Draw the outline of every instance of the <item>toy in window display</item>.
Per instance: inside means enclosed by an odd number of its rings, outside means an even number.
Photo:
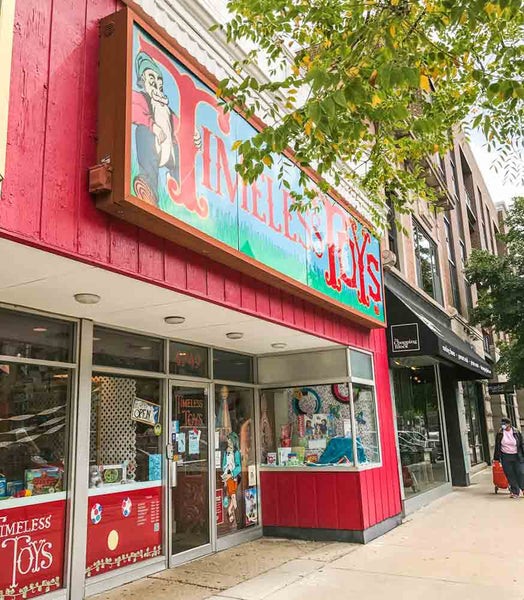
[[[225,487],[224,504],[228,511],[229,520],[231,524],[236,523],[237,495],[237,491],[240,480],[242,466],[242,462],[238,435],[232,431],[227,437],[227,450],[224,452],[222,466],[223,473],[222,478]]]
[[[225,385],[220,388],[220,404],[216,420],[216,430],[219,431],[219,436],[220,442],[226,442],[228,435],[232,430],[231,420],[228,401],[229,395],[229,388]]]
[[[265,395],[262,396],[261,408],[262,412],[260,422],[261,445],[262,457],[262,462],[269,462],[269,454],[272,450],[274,441],[273,430],[268,413],[268,407]]]
[[[291,447],[291,441],[292,423],[287,423],[282,425],[281,424],[280,441],[280,447],[285,447],[283,448]]]

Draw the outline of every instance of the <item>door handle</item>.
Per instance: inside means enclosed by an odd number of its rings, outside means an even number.
[[[169,460],[173,460],[174,452],[172,443],[168,443],[167,445],[166,443],[166,458]]]
[[[170,467],[171,483],[171,487],[173,488],[177,486],[177,462],[172,460],[169,461]]]

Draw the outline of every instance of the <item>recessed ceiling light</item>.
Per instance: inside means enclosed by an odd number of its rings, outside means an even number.
[[[34,327],[33,330],[35,332],[46,332],[47,330],[47,328],[43,327]]]
[[[241,332],[230,332],[226,334],[226,336],[227,338],[235,340],[243,338],[244,334]]]
[[[286,345],[288,344],[281,342],[277,342],[279,343],[272,343],[271,346],[272,347],[276,349],[282,349],[288,346]]]
[[[181,324],[185,322],[185,317],[179,316],[168,316],[164,318],[164,321],[168,324]]]
[[[93,341],[94,341],[96,342],[101,340],[101,338],[97,337],[93,337]]]
[[[96,304],[100,302],[101,298],[99,295],[90,293],[79,293],[74,295],[75,300],[80,303],[83,304]]]
[[[151,350],[151,346],[141,346],[140,349],[141,350],[145,351],[150,350]]]
[[[180,356],[185,356],[188,354],[185,352],[178,352],[177,355]]]

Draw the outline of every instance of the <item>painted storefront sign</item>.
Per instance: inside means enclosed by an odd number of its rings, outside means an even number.
[[[239,159],[237,151],[232,150],[234,142],[252,137],[256,131],[240,114],[223,112],[213,91],[170,55],[136,24],[133,31],[133,72],[131,142],[131,192],[169,214],[282,274],[379,320],[384,321],[379,241],[360,223],[329,196],[318,196],[317,210],[302,214],[289,210],[292,202],[289,192],[279,181],[278,170],[283,165],[292,190],[299,190],[299,169],[283,156],[274,155],[274,166],[265,168],[259,179],[251,185],[244,185],[233,168]]]
[[[90,495],[88,507],[88,521],[86,571],[86,576],[90,577],[158,556],[162,554],[161,509],[161,497],[162,487],[158,485],[150,487],[134,489],[103,494],[97,493]]]
[[[64,549],[66,518],[66,499],[47,502],[36,502],[32,501],[4,510],[0,509],[0,593],[0,599],[11,600],[28,598],[49,592],[63,587]]]
[[[203,254],[233,270],[348,317],[366,327],[384,327],[384,305],[379,243],[356,213],[334,192],[330,195],[318,193],[311,212],[299,213],[291,210],[293,191],[299,191],[300,169],[285,155],[273,155],[274,166],[263,165],[259,179],[248,186],[238,177],[235,167],[240,159],[236,142],[251,138],[262,124],[254,118],[249,122],[237,112],[225,112],[215,93],[217,82],[180,47],[160,34],[127,7],[101,20],[97,166],[90,171],[90,188],[100,209],[189,251]],[[290,188],[282,184],[279,176],[281,169]],[[312,186],[318,177],[311,170]]]

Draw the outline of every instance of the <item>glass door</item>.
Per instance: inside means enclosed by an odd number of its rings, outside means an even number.
[[[176,564],[211,552],[210,474],[209,419],[209,385],[184,382],[172,382],[170,388],[170,408],[168,456],[169,474],[170,529],[172,564]]]

